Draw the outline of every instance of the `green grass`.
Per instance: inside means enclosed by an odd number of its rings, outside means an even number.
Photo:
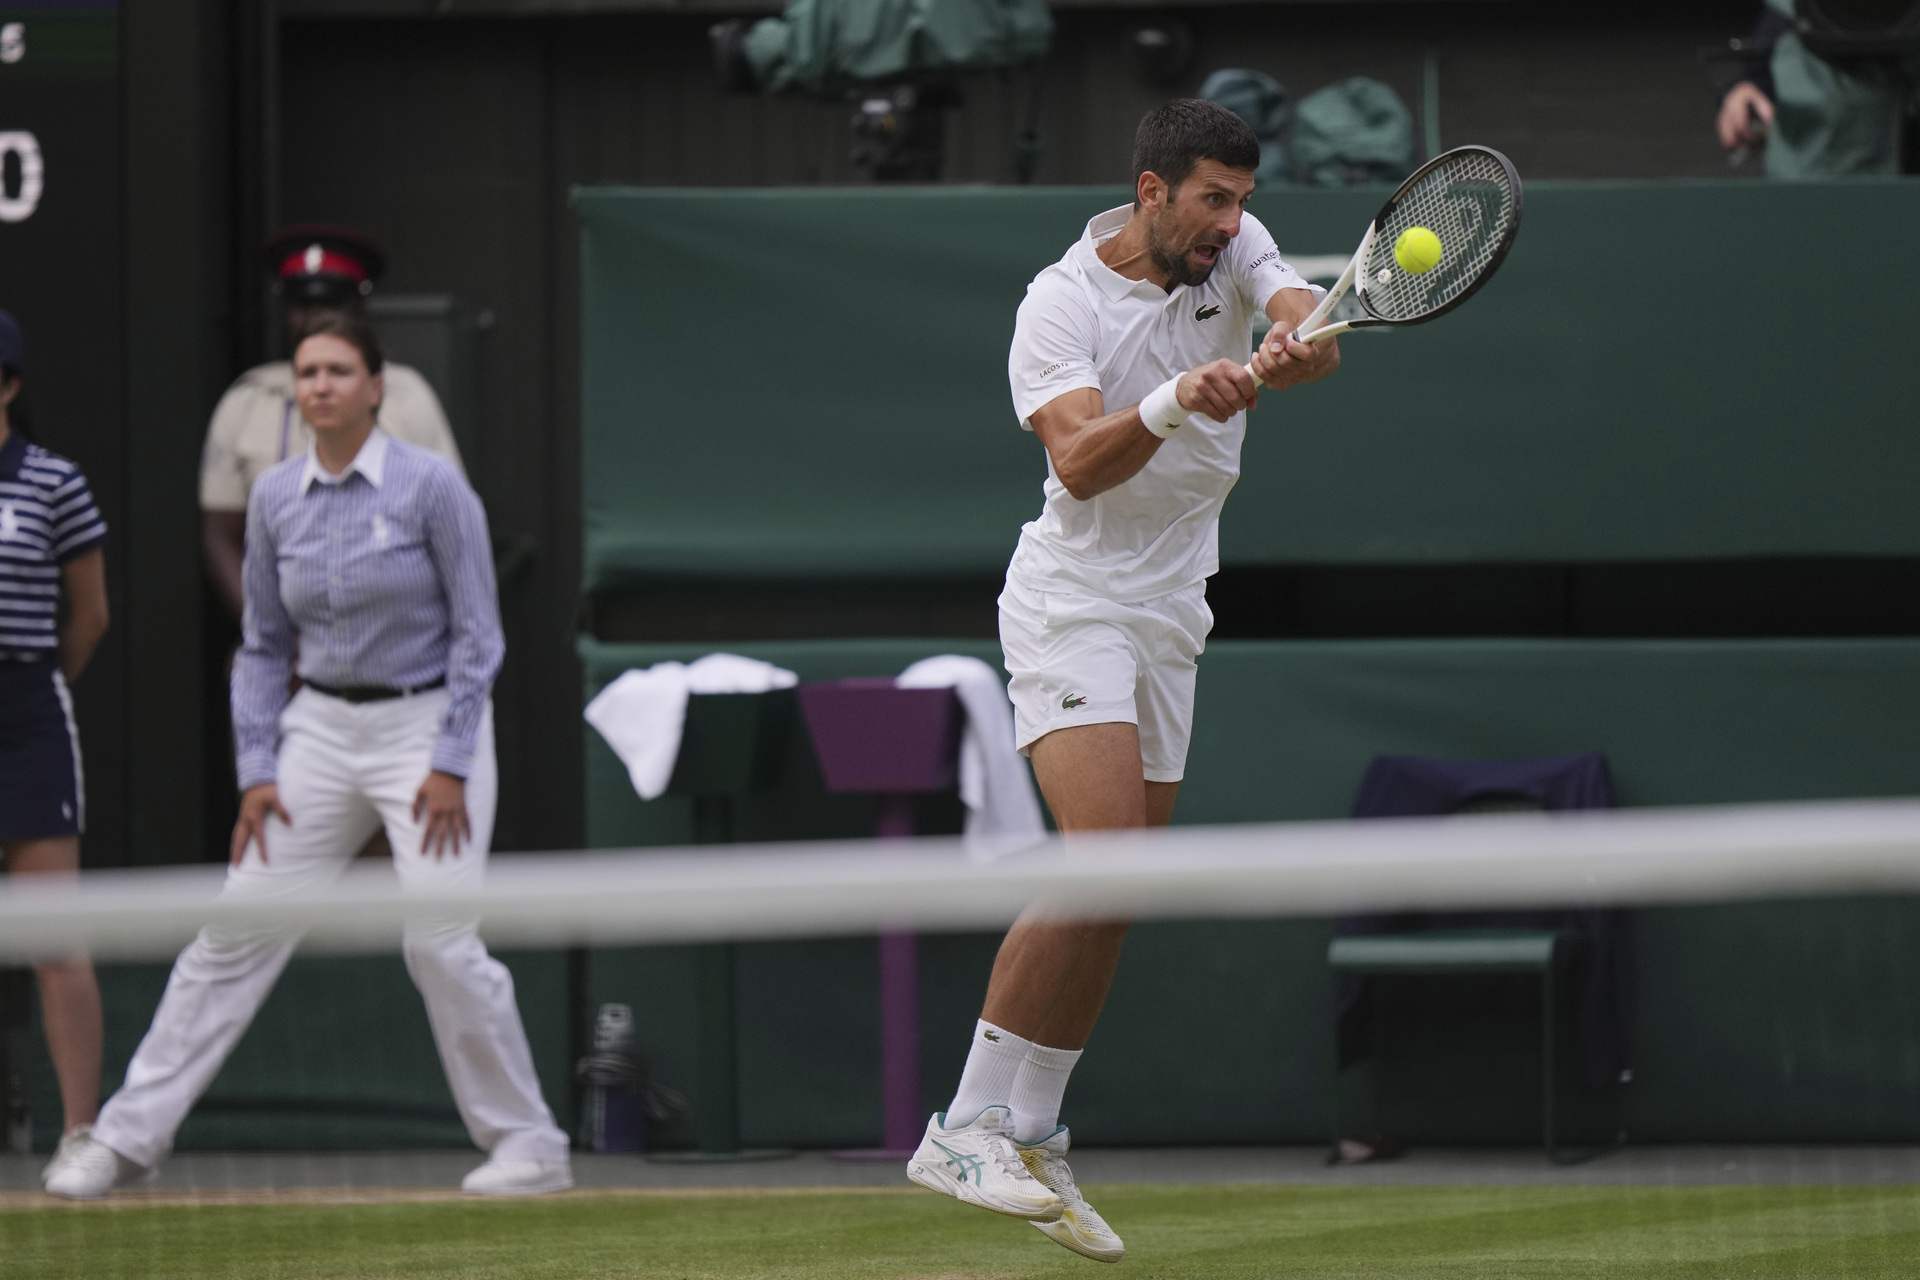
[[[1510,1188],[1398,1187],[1128,1187],[1098,1188],[1093,1198],[1129,1243],[1129,1257],[1112,1271],[1067,1253],[1024,1225],[916,1192],[573,1198],[533,1202],[95,1209],[33,1208],[0,1213],[0,1274],[10,1280],[203,1277],[254,1280],[358,1280],[371,1277],[643,1278],[647,1280],[814,1280],[921,1276],[930,1280],[1111,1275],[1146,1280],[1225,1280],[1236,1277],[1499,1280],[1573,1277],[1876,1280],[1920,1276],[1920,1187]]]

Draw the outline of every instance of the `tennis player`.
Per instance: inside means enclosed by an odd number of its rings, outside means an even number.
[[[1335,340],[1308,345],[1287,336],[1323,295],[1282,260],[1268,231],[1246,212],[1261,145],[1239,116],[1206,100],[1175,100],[1147,114],[1135,136],[1135,202],[1095,216],[1065,256],[1036,276],[1018,313],[1008,368],[1019,422],[1040,437],[1050,461],[1042,515],[1024,527],[998,607],[1019,749],[1026,754],[1063,833],[1167,825],[1189,748],[1197,659],[1212,623],[1203,581],[1217,570],[1218,514],[1238,475],[1246,414],[1263,386],[1278,390],[1327,377],[1341,360]],[[935,1114],[907,1169],[912,1181],[975,1205],[1031,1221],[1055,1242],[1095,1260],[1119,1261],[1124,1244],[1078,1191],[1064,1157],[1070,1136],[1058,1119],[1065,1086],[1102,1009],[1128,924],[1051,922],[1032,912],[1011,929],[999,952],[958,1092],[945,1112]],[[1247,370],[1251,329],[1260,315],[1272,324]]]

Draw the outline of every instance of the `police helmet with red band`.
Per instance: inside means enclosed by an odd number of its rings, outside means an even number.
[[[292,299],[322,301],[364,296],[385,270],[385,255],[379,245],[369,237],[350,228],[325,224],[299,224],[282,228],[269,239],[264,256],[266,267],[274,277],[276,291]]]

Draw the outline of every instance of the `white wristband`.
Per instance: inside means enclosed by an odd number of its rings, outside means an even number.
[[[1139,403],[1138,410],[1143,424],[1149,432],[1162,439],[1171,438],[1192,412],[1181,405],[1177,397],[1178,376],[1167,381],[1152,391]]]

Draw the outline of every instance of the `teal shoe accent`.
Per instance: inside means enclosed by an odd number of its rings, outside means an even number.
[[[1022,1143],[1015,1139],[1015,1145],[1019,1147],[1032,1148],[1040,1147],[1054,1138],[1067,1131],[1068,1126],[1061,1124],[1043,1138],[1030,1143]]]

